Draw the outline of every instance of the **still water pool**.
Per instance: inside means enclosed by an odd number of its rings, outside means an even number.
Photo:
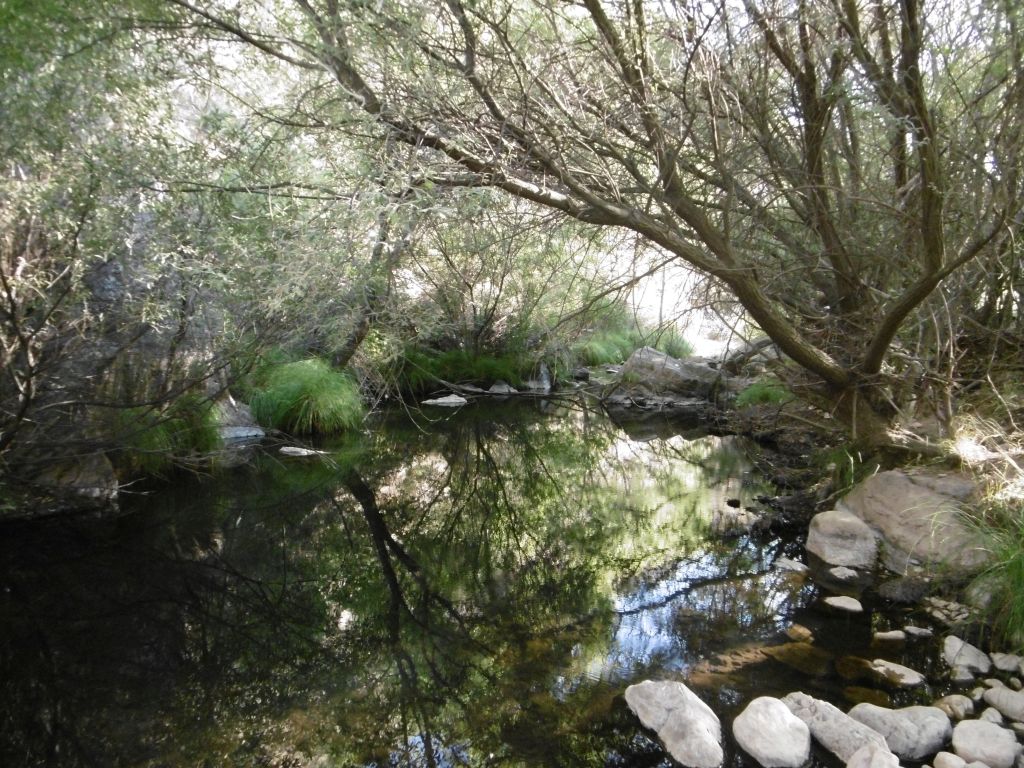
[[[647,677],[686,680],[722,718],[724,729],[753,696],[804,690],[846,707],[852,685],[835,675],[835,657],[868,654],[871,630],[901,626],[906,617],[879,606],[854,619],[821,612],[814,584],[772,567],[777,557],[802,558],[800,541],[772,532],[723,537],[709,530],[715,512],[750,505],[768,489],[745,459],[743,444],[734,438],[682,436],[663,424],[656,439],[635,439],[583,402],[561,404],[488,404],[450,413],[385,413],[360,436],[324,446],[319,459],[283,459],[269,448],[244,467],[127,489],[122,513],[114,519],[74,518],[0,528],[0,765],[11,766],[666,766],[673,764],[624,706],[624,687]],[[812,629],[825,656],[817,666],[767,658],[760,647],[788,642],[784,633],[796,622]],[[938,662],[928,644],[893,656],[926,671]],[[894,695],[895,704],[923,700],[936,691]],[[746,765],[744,756],[729,743],[727,764]]]

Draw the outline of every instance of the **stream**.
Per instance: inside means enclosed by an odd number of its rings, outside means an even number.
[[[729,741],[731,719],[754,697],[804,690],[846,709],[868,689],[836,674],[835,660],[849,654],[873,657],[872,631],[901,627],[909,617],[866,592],[864,615],[846,616],[823,611],[815,582],[772,566],[778,558],[804,559],[797,535],[762,532],[722,535],[711,530],[715,512],[758,507],[756,497],[775,493],[752,468],[738,438],[694,435],[661,424],[656,436],[631,436],[585,402],[485,403],[458,411],[385,412],[361,434],[321,445],[322,456],[287,460],[268,447],[245,465],[204,476],[184,475],[127,488],[119,516],[76,517],[3,525],[0,548],[0,762],[3,766],[430,766],[674,766],[624,704],[624,687],[647,678],[684,680],[722,717],[728,766],[755,765]],[[822,656],[781,660],[760,653],[763,646],[784,644],[794,623],[811,631]],[[886,656],[927,673],[940,665],[936,642],[923,642]],[[929,702],[940,690],[874,692],[894,705]],[[816,765],[835,764],[816,753]]]

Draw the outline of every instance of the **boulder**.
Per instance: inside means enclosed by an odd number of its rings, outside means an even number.
[[[906,625],[903,629],[908,636],[915,638],[931,638],[935,633],[929,628],[920,627],[912,625]]]
[[[850,717],[872,728],[884,737],[889,749],[901,758],[916,762],[922,761],[939,750],[948,743],[952,735],[952,727],[948,716],[939,707],[913,706],[895,710],[877,706],[863,702],[852,708],[849,713]]]
[[[622,376],[623,386],[628,389],[642,389],[653,393],[705,398],[711,397],[719,386],[723,378],[721,373],[702,362],[676,359],[651,347],[642,347],[632,353],[622,368]]]
[[[84,453],[74,458],[62,460],[53,463],[32,479],[32,483],[41,491],[53,497],[61,506],[72,507],[116,507],[118,498],[119,485],[114,468],[104,453]]]
[[[846,763],[846,768],[899,768],[899,762],[896,756],[888,749],[875,744],[867,744],[857,750]]]
[[[985,691],[983,698],[986,703],[1008,718],[1019,722],[1024,721],[1024,693],[1007,688],[995,687]]]
[[[984,721],[1000,725],[1004,725],[1004,720],[1002,715],[998,710],[993,707],[989,707],[982,712],[978,719]]]
[[[1011,768],[1020,750],[1014,732],[989,722],[977,720],[963,720],[953,730],[952,740],[954,753],[968,763],[978,761],[992,768]]]
[[[987,655],[979,649],[955,636],[951,635],[945,638],[943,648],[943,655],[946,662],[953,668],[962,667],[975,674],[987,674],[991,668],[991,661]]]
[[[807,725],[793,714],[783,702],[773,697],[759,697],[750,702],[733,723],[733,734],[739,746],[765,768],[798,768],[808,760],[810,749],[810,731]]]
[[[813,737],[825,748],[844,762],[849,761],[857,750],[866,745],[873,744],[889,752],[884,738],[875,730],[853,719],[832,705],[801,692],[792,692],[781,700],[793,713],[807,725]]]
[[[877,542],[874,534],[868,525],[851,513],[837,510],[818,513],[813,517],[809,526],[806,549],[829,565],[871,569],[874,564],[877,553]]]
[[[498,380],[491,385],[487,391],[488,394],[495,395],[511,395],[518,394],[518,390],[510,385],[506,382]]]
[[[939,569],[967,573],[976,571],[985,564],[987,556],[979,537],[967,527],[960,518],[960,509],[976,492],[976,484],[967,476],[952,472],[910,471],[892,470],[874,474],[857,485],[840,503],[838,508],[854,514],[880,533],[882,540],[882,559],[885,566],[896,573],[911,573],[919,563],[927,572]]]
[[[682,683],[670,681],[648,681],[627,687],[625,694],[626,702],[644,726],[656,732],[671,756],[681,764],[690,768],[718,768],[724,760],[724,753],[721,744],[721,726],[718,718],[708,705]]]

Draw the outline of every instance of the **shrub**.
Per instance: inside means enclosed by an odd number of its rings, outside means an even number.
[[[357,382],[347,374],[334,370],[323,360],[313,358],[294,362],[270,364],[254,372],[252,385],[256,390],[249,403],[254,416],[263,426],[300,434],[332,434],[356,427],[362,422],[365,412]]]
[[[762,404],[782,404],[790,401],[795,397],[780,381],[772,379],[763,379],[755,382],[740,392],[736,399],[736,406],[741,407]]]
[[[419,349],[407,349],[403,356],[399,385],[402,390],[412,393],[419,393],[437,388],[440,381],[459,383],[471,383],[486,387],[500,380],[517,386],[529,373],[532,366],[525,356],[516,354],[500,355],[476,354],[459,349],[442,352]]]

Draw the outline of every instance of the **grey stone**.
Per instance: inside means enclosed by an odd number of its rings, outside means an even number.
[[[846,768],[899,768],[899,762],[896,756],[886,747],[871,743],[859,748],[846,763]]]
[[[874,564],[877,554],[877,540],[871,529],[865,522],[849,512],[831,510],[814,515],[809,526],[806,549],[829,565],[835,565],[870,569]]]
[[[986,687],[991,688],[1005,688],[1007,687],[1005,683],[997,678],[986,678],[983,682]]]
[[[839,504],[839,508],[853,513],[879,532],[883,540],[882,559],[887,568],[897,573],[912,573],[915,562],[921,562],[926,570],[951,569],[962,572],[975,571],[986,563],[987,555],[978,536],[963,523],[960,513],[961,506],[976,493],[976,483],[969,476],[947,472],[893,470],[874,474],[857,485]]]
[[[954,666],[950,672],[950,680],[955,683],[964,685],[969,684],[974,681],[975,677],[971,670],[963,666]]]
[[[987,674],[990,670],[992,665],[988,655],[972,645],[953,635],[949,635],[944,639],[943,654],[944,658],[951,667],[963,667],[975,674]]]
[[[1024,692],[1014,691],[1008,688],[990,688],[984,692],[983,697],[985,702],[1005,716],[1016,721],[1024,721]]]
[[[279,449],[279,453],[284,456],[295,458],[306,458],[317,457],[326,455],[326,452],[297,446],[284,446]]]
[[[992,652],[990,657],[996,669],[1003,672],[1013,673],[1018,671],[1022,660],[1019,655],[996,652]]]
[[[723,762],[724,754],[721,744],[721,726],[718,718],[708,705],[682,683],[670,681],[648,681],[627,687],[625,694],[626,702],[644,726],[656,732],[670,754],[678,762],[691,768],[718,768]]]
[[[863,608],[860,602],[854,598],[847,596],[832,596],[825,598],[824,603],[829,606],[835,609],[851,613],[859,613],[863,612]]]
[[[962,758],[950,752],[941,751],[935,755],[932,763],[935,768],[965,768],[967,762]]]
[[[929,628],[920,627],[912,625],[907,625],[903,629],[909,637],[920,638],[931,638],[935,633]]]
[[[957,724],[953,732],[953,752],[969,763],[979,761],[992,768],[1011,768],[1019,751],[1019,747],[1014,732],[988,722],[977,720],[964,720]]]
[[[496,395],[507,395],[518,394],[518,390],[513,387],[506,382],[499,380],[491,385],[487,391],[489,394]]]
[[[807,725],[793,714],[782,701],[771,697],[759,697],[750,702],[740,715],[733,721],[733,734],[740,747],[766,768],[798,768],[807,761],[810,753],[810,731]]]
[[[937,707],[913,706],[895,710],[864,703],[852,708],[849,713],[850,717],[872,728],[884,737],[889,749],[903,759],[919,762],[936,752],[948,743],[953,732],[948,715]]]
[[[961,720],[974,714],[974,703],[971,698],[958,694],[952,694],[943,697],[934,702],[933,706],[942,710],[946,715],[955,720]]]
[[[975,704],[976,706],[980,705],[984,698],[984,694],[988,689],[979,686],[971,690],[968,694]]]
[[[851,718],[832,705],[801,692],[792,692],[781,700],[797,717],[807,724],[813,737],[825,748],[844,762],[849,761],[857,750],[866,745],[874,744],[888,752],[884,738],[875,730]]]
[[[1009,681],[1008,685],[1012,690],[1019,691],[1024,689],[1024,683],[1017,677],[1012,677]]]
[[[879,678],[893,685],[900,687],[917,687],[923,685],[926,681],[925,677],[920,673],[908,667],[882,659],[876,659],[871,662],[871,668]]]

